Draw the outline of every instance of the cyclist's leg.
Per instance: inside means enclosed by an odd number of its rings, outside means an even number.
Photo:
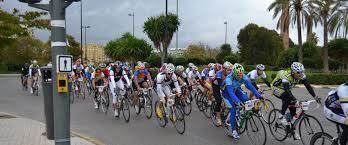
[[[219,125],[221,125],[221,107],[222,99],[220,91],[220,87],[217,85],[213,84],[212,89],[213,87],[213,92],[215,99],[216,102],[214,108],[214,112],[216,113],[216,117],[218,121]]]
[[[231,133],[233,133],[233,131],[236,131],[236,123],[235,119],[236,113],[236,108],[235,103],[234,103],[232,98],[227,91],[228,90],[224,90],[223,92],[225,100],[226,99],[227,99],[231,106],[231,109],[229,110],[230,116],[229,120],[230,120],[231,129]]]
[[[282,106],[281,113],[284,117],[286,110],[287,110],[289,105],[295,105],[295,102],[293,101],[297,100],[293,97],[289,97],[291,96],[289,95],[288,94],[284,92],[285,93],[282,93],[280,98],[282,99]],[[292,108],[289,108],[291,116],[293,117],[296,113],[296,108],[294,107],[290,107]]]
[[[343,124],[340,124],[341,127],[343,131],[342,132],[340,142],[341,145],[347,145],[348,141],[348,126]]]

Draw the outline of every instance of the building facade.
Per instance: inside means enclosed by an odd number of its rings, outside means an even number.
[[[91,44],[83,45],[83,50],[84,56],[83,58],[89,63],[94,63],[107,62],[111,60],[105,55],[104,50],[104,46],[99,44],[95,44],[93,43]]]

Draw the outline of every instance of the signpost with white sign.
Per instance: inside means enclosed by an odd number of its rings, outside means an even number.
[[[72,56],[70,55],[57,55],[57,72],[71,72],[72,70]]]

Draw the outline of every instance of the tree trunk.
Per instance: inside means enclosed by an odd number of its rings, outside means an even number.
[[[283,13],[282,11],[281,20],[281,33],[283,44],[284,49],[287,50],[289,47],[289,23],[290,25],[289,20],[289,16],[288,18],[289,12],[289,8],[287,7],[285,7]]]
[[[323,71],[327,73],[329,72],[329,68],[328,55],[328,21],[326,16],[324,16],[324,40],[323,55],[323,63],[324,67]]]
[[[308,22],[307,29],[307,37],[306,41],[309,42],[315,39],[311,38],[314,36],[312,36],[313,30],[313,20],[312,19],[314,18],[311,17],[309,18],[307,24]]]
[[[298,54],[299,62],[302,63],[303,63],[303,52],[302,43],[302,39],[301,24],[301,15],[299,10],[298,9],[296,13],[297,17],[297,24],[298,36],[298,40],[299,50]]]
[[[165,61],[164,62],[165,58],[164,51],[160,51],[161,57],[161,67]],[[164,44],[162,42],[162,50],[164,50]]]

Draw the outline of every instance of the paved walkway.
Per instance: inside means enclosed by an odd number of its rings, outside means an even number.
[[[3,145],[54,145],[54,140],[48,140],[46,136],[42,135],[45,131],[45,125],[42,123],[34,120],[23,118],[8,114],[0,112],[0,144]],[[71,144],[74,145],[98,145],[101,143],[96,143],[88,137],[85,137],[73,132],[71,134]]]

